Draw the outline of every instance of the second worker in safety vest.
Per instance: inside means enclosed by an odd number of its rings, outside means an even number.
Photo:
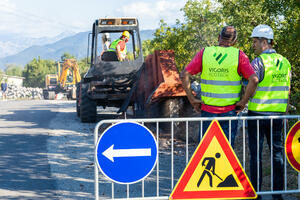
[[[284,57],[276,52],[272,47],[274,34],[272,28],[267,25],[260,24],[254,28],[251,36],[253,40],[252,48],[257,56],[251,63],[254,70],[258,76],[259,82],[255,95],[250,100],[248,107],[248,116],[262,116],[264,117],[278,115],[283,115],[287,112],[291,78],[291,66],[288,60]],[[262,187],[262,157],[264,138],[265,135],[269,146],[272,151],[273,175],[273,186],[272,190],[283,190],[283,173],[283,132],[282,134],[283,123],[283,119],[275,119],[271,121],[270,119],[264,119],[262,120],[248,120],[248,135],[250,155],[250,179],[256,191],[261,191]],[[273,200],[283,200],[281,194],[273,195]],[[259,195],[257,199],[262,199]],[[259,172],[256,171],[259,167]]]
[[[113,41],[110,46],[108,51],[113,52],[115,52],[117,57],[119,61],[124,61],[127,57],[127,49],[126,44],[129,40],[130,36],[130,33],[128,31],[124,31],[119,39]]]
[[[227,26],[222,29],[219,35],[218,41],[219,45],[203,48],[193,59],[180,74],[188,99],[196,111],[201,112],[201,117],[225,117],[236,116],[245,106],[249,99],[254,93],[258,83],[258,79],[253,69],[247,56],[239,49],[232,47],[235,44],[237,37],[236,29],[232,26]],[[229,121],[220,121],[220,124],[224,132],[233,147],[237,128],[237,120],[231,120],[231,132],[229,132]],[[195,75],[201,72],[201,100],[197,99],[192,92],[190,82],[190,75]],[[242,76],[249,81],[244,94],[241,99],[242,80]],[[204,135],[211,121],[203,121],[202,134]]]

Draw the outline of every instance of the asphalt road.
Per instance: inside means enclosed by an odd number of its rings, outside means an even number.
[[[55,199],[56,182],[51,176],[50,166],[48,161],[47,152],[47,141],[49,137],[49,123],[57,114],[57,110],[58,106],[54,104],[50,104],[45,101],[0,101],[0,199],[6,200],[11,199]]]
[[[94,177],[93,154],[94,150],[93,143],[93,131],[96,123],[81,123],[75,112],[75,101],[56,101],[36,100],[34,101],[0,101],[0,200],[38,200],[43,199],[56,200],[90,200],[94,199]],[[162,178],[159,189],[161,195],[166,196],[170,195],[170,172],[168,163],[170,163],[170,149],[166,148],[167,152],[160,152],[160,177]],[[179,177],[185,166],[185,158],[180,152],[185,150],[177,149],[178,154],[174,155],[175,177]],[[111,193],[111,184],[107,182],[101,174],[99,175],[101,186],[99,190],[100,199],[106,199],[110,197]],[[145,195],[156,193],[156,184],[154,184],[156,170],[145,181]],[[116,197],[126,198],[126,186],[121,186],[115,185],[115,189]],[[130,196],[139,196],[141,191],[141,184],[138,183],[130,186]],[[101,116],[98,112],[98,120],[106,118],[116,118],[108,109],[107,113],[101,112]],[[285,200],[295,200],[300,197],[293,197],[285,194]],[[271,199],[269,194],[262,199],[267,200]]]
[[[93,134],[95,123],[90,123],[82,124],[76,114],[75,101],[52,100],[4,101],[0,101],[0,200],[38,200],[42,199],[85,200],[94,199],[94,174],[93,157],[94,147]],[[109,112],[99,115],[99,120],[105,118],[111,118],[112,116]]]

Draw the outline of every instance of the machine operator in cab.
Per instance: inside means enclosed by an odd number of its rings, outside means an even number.
[[[116,56],[114,59],[113,57],[111,61],[122,61],[126,60],[127,56],[127,51],[126,44],[129,40],[130,36],[130,33],[128,31],[124,31],[119,39],[114,40],[111,44],[108,50],[108,52],[115,52]]]

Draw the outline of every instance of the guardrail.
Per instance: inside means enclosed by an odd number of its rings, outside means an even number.
[[[256,120],[258,125],[261,120],[270,119],[272,124],[274,119],[283,119],[284,122],[283,131],[284,142],[289,129],[288,120],[300,121],[300,115],[283,115],[281,116],[255,116],[205,118],[201,117],[193,118],[163,118],[141,119],[130,119],[104,120],[97,123],[94,132],[95,159],[94,162],[94,188],[95,199],[134,199],[145,200],[149,199],[154,200],[167,200],[181,174],[188,163],[190,158],[199,143],[191,142],[190,134],[195,131],[199,133],[201,139],[202,129],[199,131],[199,127],[202,127],[203,121],[210,121],[215,120],[222,121],[226,120],[229,121],[229,139],[231,134],[231,122],[238,119],[241,125],[240,131],[235,140],[235,152],[248,176],[250,178],[249,169],[248,141],[246,141],[247,133],[247,120]],[[158,158],[156,166],[150,175],[142,181],[130,185],[118,184],[112,182],[99,173],[96,161],[97,152],[96,148],[99,137],[99,129],[101,135],[108,126],[120,122],[135,122],[143,124],[151,130],[154,134],[158,144]],[[256,191],[258,195],[275,194],[300,193],[300,174],[288,164],[285,153],[283,151],[284,165],[284,189],[280,191],[274,191],[273,172],[273,162],[268,152],[268,148],[264,148],[265,160],[263,156],[263,165],[267,165],[269,170],[263,179],[262,190]],[[180,131],[185,130],[185,141],[181,141],[177,139],[175,134],[178,130],[178,126],[181,126]],[[169,134],[161,130],[162,125],[170,124]]]

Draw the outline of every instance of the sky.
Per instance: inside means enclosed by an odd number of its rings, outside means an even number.
[[[76,32],[90,31],[93,23],[96,19],[104,17],[137,17],[139,21],[141,30],[152,29],[158,28],[160,19],[162,19],[170,25],[175,24],[176,19],[183,20],[183,12],[179,10],[183,8],[187,0],[0,0],[0,33],[5,34],[17,33],[32,37],[52,37],[64,32]]]

